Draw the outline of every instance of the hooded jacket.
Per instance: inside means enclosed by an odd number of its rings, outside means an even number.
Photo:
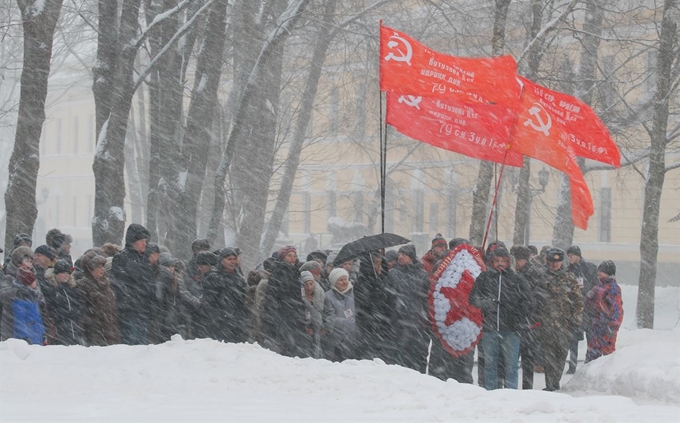
[[[514,332],[528,330],[530,326],[529,315],[533,307],[533,294],[529,285],[525,278],[511,269],[506,269],[501,272],[492,268],[479,274],[469,295],[470,304],[481,309],[483,317],[483,331],[509,331]]]

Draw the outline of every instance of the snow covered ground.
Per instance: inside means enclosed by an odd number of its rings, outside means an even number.
[[[0,421],[67,421],[71,422],[112,421],[262,421],[295,422],[372,421],[583,422],[680,422],[680,288],[657,288],[656,330],[634,330],[635,287],[623,287],[625,318],[616,353],[579,367],[572,379],[565,375],[562,393],[543,392],[542,374],[536,377],[536,391],[506,390],[488,392],[476,386],[447,382],[378,361],[350,361],[339,364],[321,360],[284,358],[251,344],[228,345],[208,340],[184,341],[179,338],[158,346],[89,348],[79,347],[31,347],[16,339],[0,343]]]

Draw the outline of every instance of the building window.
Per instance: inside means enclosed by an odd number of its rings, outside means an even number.
[[[429,210],[429,230],[435,233],[440,232],[439,225],[439,203],[430,203]]]
[[[57,119],[56,124],[56,154],[61,154],[62,134],[62,121],[61,119]]]
[[[337,135],[339,124],[339,90],[336,86],[331,89],[330,98],[329,123],[329,127],[330,135]]]
[[[337,201],[336,192],[334,191],[327,191],[326,195],[327,209],[327,216],[329,219],[337,216]]]
[[[607,187],[600,189],[600,210],[599,233],[599,242],[611,242],[611,188]]]
[[[363,193],[360,191],[356,191],[352,193],[353,198],[353,202],[355,211],[354,216],[354,222],[363,222],[363,207],[364,209]]]
[[[73,121],[73,132],[72,136],[73,142],[73,153],[78,153],[79,131],[79,118],[74,116]]]

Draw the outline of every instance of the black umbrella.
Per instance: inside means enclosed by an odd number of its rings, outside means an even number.
[[[344,245],[333,262],[334,265],[338,265],[351,259],[355,258],[363,253],[377,250],[398,245],[406,244],[410,242],[410,240],[395,234],[389,233],[384,233],[376,235],[366,236],[362,238]]]

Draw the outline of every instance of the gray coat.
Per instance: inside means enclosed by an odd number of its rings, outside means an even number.
[[[319,284],[315,282],[315,287],[311,303],[304,295],[303,301],[309,316],[309,322],[308,327],[313,331],[312,338],[312,358],[321,358],[321,335],[323,330],[327,333],[333,332],[336,318],[335,310],[328,297]]]
[[[356,343],[357,334],[356,319],[356,309],[353,288],[342,294],[334,289],[332,289],[326,292],[326,297],[334,311],[335,321],[333,331],[326,334],[324,341],[324,351],[328,354],[336,347],[340,346],[344,349],[353,350]]]

